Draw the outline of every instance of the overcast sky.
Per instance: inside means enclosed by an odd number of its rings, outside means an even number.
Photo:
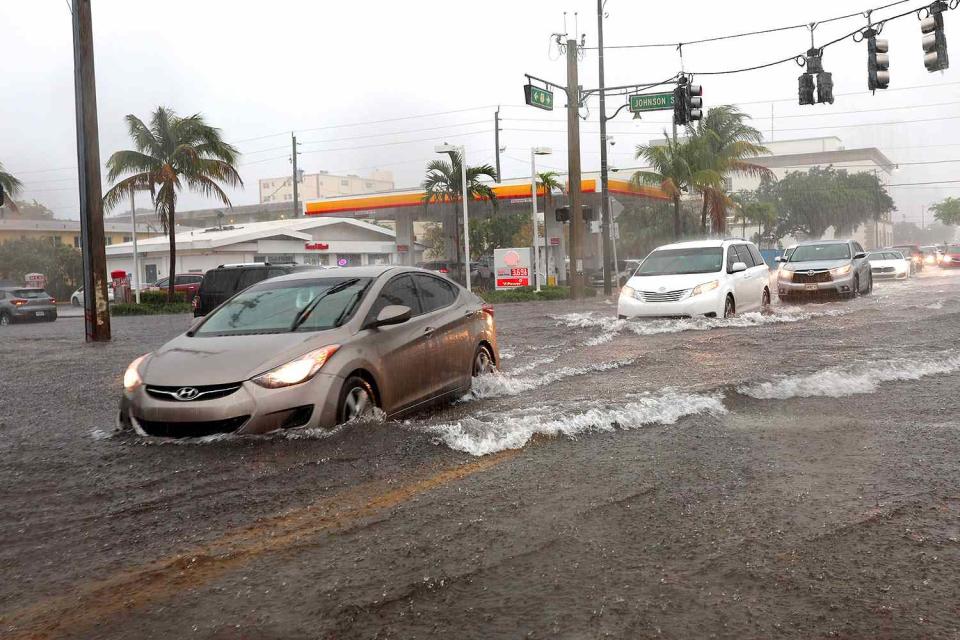
[[[553,114],[523,105],[524,72],[564,83],[566,66],[549,36],[564,31],[585,34],[587,47],[597,45],[596,2],[553,0],[488,0],[483,3],[355,0],[350,2],[199,0],[93,0],[93,11],[101,157],[130,146],[122,116],[132,112],[145,119],[160,104],[184,114],[200,112],[244,153],[240,170],[247,187],[230,193],[235,205],[258,202],[258,178],[289,175],[290,130],[296,130],[301,144],[303,170],[365,174],[376,167],[394,171],[398,186],[416,186],[438,142],[466,144],[468,163],[494,162],[493,112],[501,104],[504,178],[529,175],[529,147],[547,144],[556,152],[540,164],[566,170],[566,141],[562,97]],[[849,39],[826,50],[823,66],[835,76],[836,104],[801,107],[796,102],[798,67],[792,63],[750,73],[697,78],[705,89],[705,104],[738,103],[755,117],[755,125],[769,135],[773,102],[774,140],[837,135],[847,148],[876,145],[896,163],[960,159],[960,64],[944,73],[929,74],[923,67],[918,19],[910,15],[885,27],[891,50],[891,90],[866,94],[866,45]],[[26,183],[25,196],[47,204],[61,217],[78,218],[71,21],[66,0],[1,0],[0,7],[2,74],[0,162]],[[682,41],[813,21],[869,8],[870,0],[812,0],[801,4],[752,0],[677,3],[607,0],[605,45]],[[797,30],[683,48],[685,69],[696,73],[759,65],[797,53],[810,46],[807,30]],[[675,48],[607,50],[607,86],[658,80],[678,72],[681,63]],[[633,121],[625,110],[609,128],[616,139],[611,166],[634,167],[633,146],[657,136],[669,119],[666,111]],[[960,185],[890,187],[902,216],[919,221],[921,205],[960,193]],[[890,182],[906,183],[959,179],[958,163],[901,166]],[[591,101],[589,119],[582,124],[584,170],[599,168],[597,104]],[[820,44],[864,25],[862,17],[821,25],[814,34]],[[597,51],[587,49],[580,64],[581,85],[597,86]],[[948,40],[960,44],[960,10],[946,14]],[[180,209],[214,206],[214,202],[184,192]],[[910,2],[874,15],[891,16],[924,3]],[[372,124],[357,123],[452,111],[458,112]],[[934,122],[889,125],[872,123],[936,118]],[[621,104],[616,97],[608,103],[608,113]]]

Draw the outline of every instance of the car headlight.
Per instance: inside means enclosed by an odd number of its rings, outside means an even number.
[[[778,278],[781,280],[788,281],[792,281],[794,273],[792,270],[782,269],[779,271]]]
[[[625,285],[621,289],[620,296],[623,297],[633,298],[635,295],[635,289],[629,286]]]
[[[140,367],[146,360],[150,354],[145,354],[132,361],[126,370],[123,376],[123,386],[125,391],[130,392],[134,391],[144,383],[140,371]]]
[[[719,281],[715,280],[699,285],[692,290],[691,296],[695,296],[715,289],[719,287]]]
[[[946,255],[943,258],[943,262],[952,262],[953,258],[950,257],[952,256]]]
[[[849,274],[852,270],[852,266],[848,264],[841,267],[835,268],[830,270],[831,274],[835,276],[841,276]]]
[[[252,378],[251,381],[263,387],[272,389],[295,385],[306,381],[314,377],[332,355],[339,349],[339,345],[329,345],[310,352],[291,361]]]

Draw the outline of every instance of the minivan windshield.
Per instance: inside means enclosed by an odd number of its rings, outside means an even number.
[[[330,277],[305,280],[265,281],[238,294],[212,313],[193,334],[197,336],[215,336],[250,334],[320,331],[337,327],[348,321],[357,307],[370,283],[370,278]]]
[[[697,248],[686,248],[655,250],[642,263],[634,275],[639,276],[677,275],[686,274],[711,273],[720,271],[723,260],[723,251],[721,247],[701,247]]]
[[[801,262],[827,260],[841,260],[850,258],[850,250],[848,245],[844,243],[842,244],[831,243],[829,244],[820,244],[802,245],[798,246],[790,257],[789,262]]]

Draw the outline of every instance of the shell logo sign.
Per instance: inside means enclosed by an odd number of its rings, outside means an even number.
[[[530,248],[509,248],[505,249],[495,249],[494,254],[494,266],[496,290],[530,286],[530,273],[531,255]]]

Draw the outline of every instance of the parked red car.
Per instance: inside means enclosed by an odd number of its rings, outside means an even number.
[[[185,274],[177,274],[175,277],[174,288],[176,292],[183,293],[187,301],[191,301],[196,294],[203,279],[203,273],[187,273]],[[166,291],[168,288],[169,277],[164,277],[146,289],[150,291]]]
[[[951,268],[960,267],[960,245],[949,245],[945,247],[943,258],[940,266],[946,268]]]

